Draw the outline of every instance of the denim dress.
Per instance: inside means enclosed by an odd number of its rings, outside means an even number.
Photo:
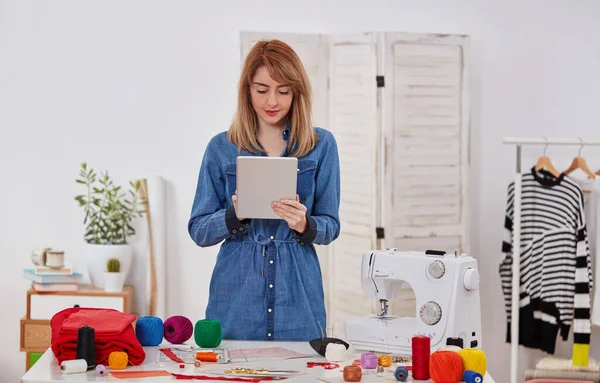
[[[206,318],[216,319],[222,324],[223,339],[306,341],[320,337],[326,328],[326,316],[321,268],[313,244],[327,245],[339,236],[340,177],[337,144],[332,134],[325,129],[315,128],[318,136],[317,144],[307,155],[298,159],[297,192],[300,202],[307,207],[307,230],[301,234],[291,229],[283,219],[237,219],[231,198],[236,190],[236,156],[264,155],[240,150],[227,139],[227,133],[223,132],[213,137],[206,148],[199,174],[196,192],[188,225],[189,234],[197,245],[203,247],[212,246],[223,241],[219,250],[210,283]],[[289,126],[282,133],[285,141],[289,136]],[[287,148],[281,155],[288,156]]]

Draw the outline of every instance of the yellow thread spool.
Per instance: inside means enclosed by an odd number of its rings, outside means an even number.
[[[383,367],[390,367],[392,364],[392,357],[389,355],[379,355],[378,360],[378,364]]]
[[[128,357],[127,353],[119,351],[115,351],[110,353],[108,360],[109,366],[112,370],[121,370],[126,368],[128,364]]]
[[[483,376],[485,375],[487,369],[486,364],[486,358],[485,354],[482,350],[474,348],[469,348],[467,349],[463,349],[457,352],[463,361],[465,371],[466,370],[470,370],[475,371],[479,373]]]

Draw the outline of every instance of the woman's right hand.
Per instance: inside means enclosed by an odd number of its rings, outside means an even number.
[[[236,215],[239,221],[243,221],[245,219],[240,217],[239,216],[237,213],[237,194],[234,194],[232,197],[233,205],[234,203],[234,208],[236,212]],[[236,192],[234,193],[237,193],[237,189]]]

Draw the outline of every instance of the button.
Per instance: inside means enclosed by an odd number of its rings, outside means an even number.
[[[270,336],[273,334],[269,333],[267,335],[268,337],[272,337]]]
[[[274,236],[270,236],[270,239],[273,240],[274,240]]]
[[[238,230],[241,232],[245,231],[244,230],[244,228],[242,227]]]
[[[476,348],[478,344],[477,340],[473,340],[472,342],[471,340],[471,348]]]
[[[476,332],[474,330],[472,333],[472,336],[476,336]]]
[[[275,262],[272,260],[269,261],[271,265],[272,264]]]
[[[269,313],[273,311],[272,310],[270,307],[268,310]]]
[[[269,284],[269,288],[273,288],[273,284]]]
[[[249,224],[246,224],[246,228],[249,228]]]
[[[304,242],[300,242],[301,245],[304,245]]]
[[[235,230],[233,230],[232,233],[234,233],[234,234],[238,232]]]

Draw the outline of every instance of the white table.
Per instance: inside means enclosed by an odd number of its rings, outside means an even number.
[[[337,383],[344,383],[341,371],[345,365],[351,364],[354,359],[359,359],[362,351],[350,349],[345,362],[340,362],[340,369],[326,370],[322,367],[306,368],[307,361],[325,361],[326,359],[315,352],[307,342],[260,342],[238,341],[223,341],[219,347],[231,348],[272,347],[282,347],[311,356],[309,358],[228,364],[227,366],[236,367],[242,366],[276,368],[302,371],[306,374],[283,380],[290,383],[323,381]],[[160,377],[129,379],[118,379],[112,376],[97,377],[94,370],[76,374],[63,374],[51,349],[48,349],[29,371],[22,378],[22,383],[52,383],[67,382],[76,383],[106,381],[133,382],[146,382],[151,383],[177,380],[174,377]],[[159,355],[158,347],[144,347],[147,356],[142,366],[128,367],[126,371],[133,370],[156,370],[161,369],[176,373],[186,372],[193,372],[199,374],[217,365],[204,362],[201,368],[197,369],[190,365],[183,370],[179,369],[178,364],[174,362],[164,363],[158,363]],[[381,378],[373,374],[364,374],[361,382],[396,382],[392,372],[387,372]],[[484,379],[484,383],[495,383],[487,373]],[[394,365],[389,369],[393,372]],[[417,381],[424,383],[432,381]],[[217,366],[225,366],[221,364]]]

